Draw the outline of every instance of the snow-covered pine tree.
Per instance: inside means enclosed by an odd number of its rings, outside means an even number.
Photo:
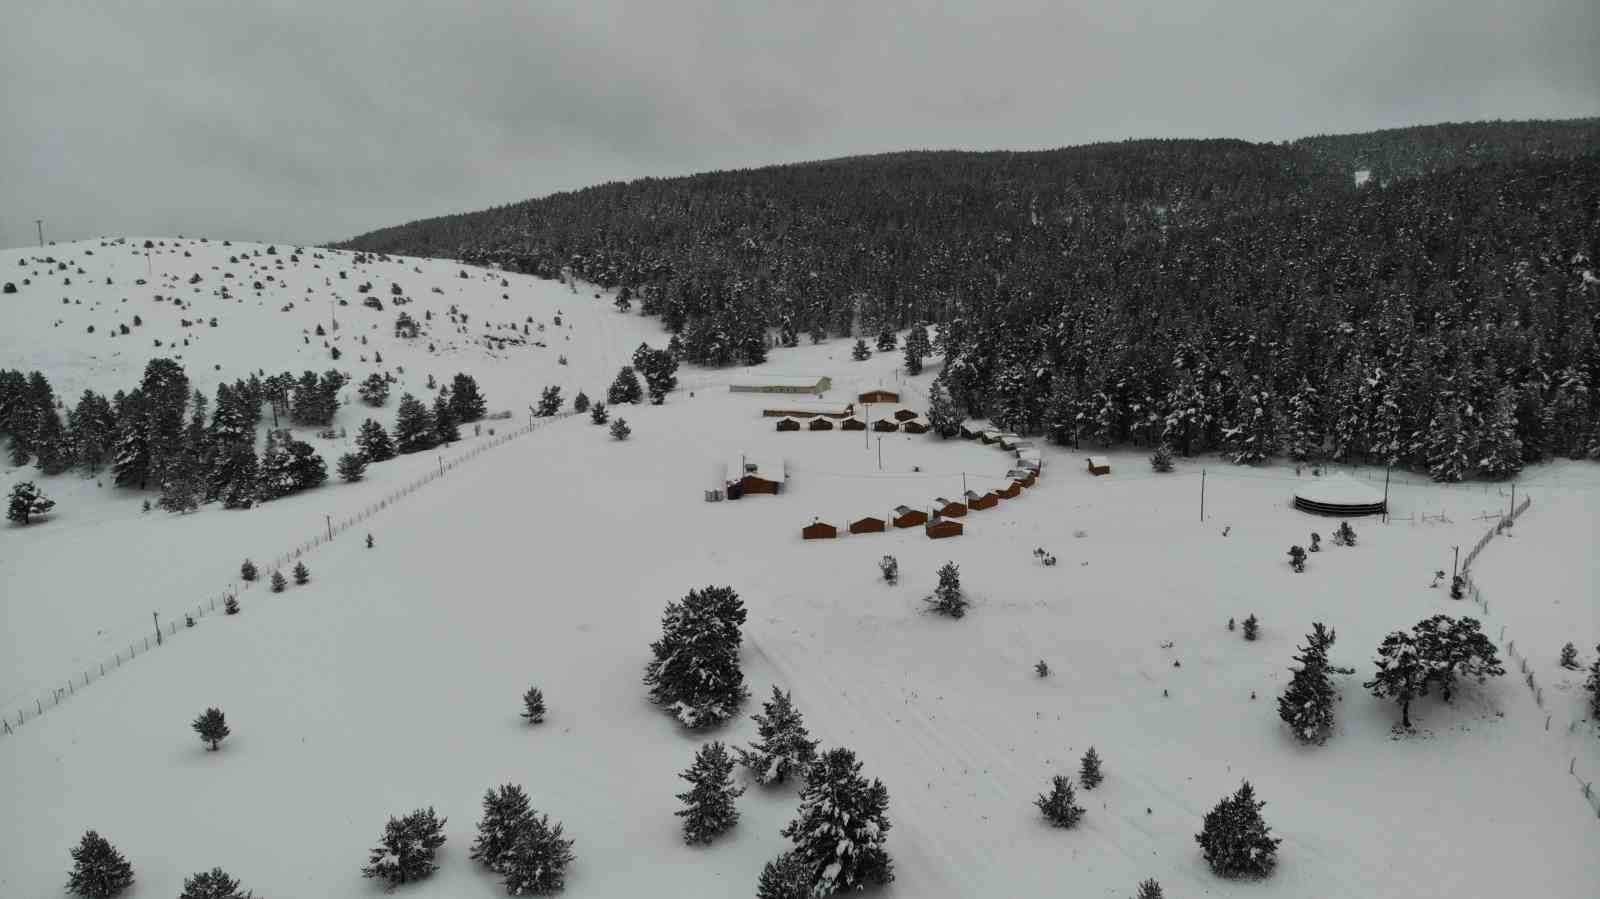
[[[1456,619],[1443,615],[1434,615],[1413,626],[1413,637],[1419,655],[1428,670],[1428,679],[1439,685],[1443,701],[1450,702],[1457,677],[1471,678],[1482,684],[1488,676],[1501,676],[1505,673],[1494,645],[1481,631],[1481,622],[1468,616]]]
[[[1076,825],[1084,813],[1084,808],[1075,805],[1075,797],[1071,779],[1063,775],[1054,775],[1050,793],[1039,795],[1034,804],[1039,808],[1042,814],[1054,827],[1070,828]]]
[[[690,791],[675,795],[686,807],[674,814],[683,818],[683,834],[686,844],[707,843],[736,824],[739,817],[734,800],[744,792],[743,788],[734,786],[731,778],[734,762],[723,743],[714,741],[699,748],[691,767],[678,775],[692,785]]]
[[[892,351],[898,348],[898,340],[895,333],[886,322],[883,326],[878,335],[876,341],[876,349],[881,352],[887,352]]]
[[[1425,460],[1431,479],[1441,482],[1460,482],[1471,466],[1467,446],[1468,438],[1454,400],[1446,398],[1441,400],[1442,408],[1437,410],[1430,420],[1424,442]]]
[[[894,879],[892,860],[883,846],[891,826],[887,816],[888,792],[876,778],[869,783],[860,773],[861,764],[850,749],[838,748],[823,753],[809,771],[796,817],[780,833],[794,842],[793,855],[799,867],[809,872],[809,886],[812,896],[825,896],[889,883]]]
[[[252,899],[253,893],[242,892],[240,882],[229,875],[221,868],[214,868],[208,872],[200,872],[185,878],[183,890],[178,899]]]
[[[477,826],[477,836],[469,851],[469,857],[486,865],[492,872],[503,873],[505,857],[513,846],[520,831],[531,823],[533,816],[527,796],[521,787],[513,784],[503,784],[497,788],[486,791],[482,802],[483,814]]]
[[[609,415],[605,403],[601,402],[596,402],[591,408],[591,422],[596,425],[603,425],[608,421]]]
[[[1334,706],[1337,696],[1329,675],[1327,650],[1335,641],[1335,632],[1320,622],[1315,622],[1312,633],[1307,635],[1307,644],[1294,659],[1301,664],[1298,669],[1292,669],[1291,679],[1279,701],[1279,715],[1299,741],[1322,743],[1334,725]]]
[[[383,880],[390,887],[422,879],[432,874],[439,867],[435,862],[436,851],[446,840],[442,830],[447,819],[436,817],[433,807],[418,809],[401,818],[390,817],[380,842],[370,852],[368,865],[362,868],[363,877]]]
[[[1259,623],[1255,615],[1252,613],[1242,622],[1243,634],[1244,638],[1248,641],[1253,641],[1257,639]]]
[[[963,617],[970,602],[965,596],[961,587],[958,567],[950,560],[938,570],[939,583],[933,595],[925,597],[924,601],[930,604],[935,612],[959,619]]]
[[[732,587],[711,587],[691,591],[680,601],[668,604],[662,618],[662,638],[650,646],[654,657],[647,667],[644,682],[650,688],[651,701],[671,711],[686,727],[695,728],[719,724],[731,717],[747,695],[738,658],[742,628],[748,612]]]
[[[556,415],[560,410],[563,404],[559,385],[550,385],[543,389],[536,414],[537,417],[550,417]]]
[[[434,441],[436,445],[448,445],[460,439],[459,424],[449,402],[449,398],[441,393],[435,400],[432,417],[434,426]]]
[[[252,582],[256,580],[258,575],[258,570],[252,560],[246,558],[241,565],[240,571],[242,580],[248,582]]]
[[[365,457],[357,453],[345,453],[338,459],[337,470],[341,478],[346,482],[353,483],[362,480],[368,463]]]
[[[1561,667],[1569,670],[1577,670],[1581,667],[1577,658],[1577,650],[1574,644],[1569,641],[1562,648],[1560,653],[1559,664]]]
[[[929,403],[927,416],[930,428],[942,438],[955,437],[960,431],[960,426],[964,418],[956,407],[947,390],[939,381],[935,381],[928,390]]]
[[[270,586],[271,592],[278,593],[283,592],[287,585],[287,581],[281,571],[275,570],[270,581]]]
[[[1333,532],[1333,541],[1336,545],[1349,546],[1355,546],[1357,541],[1357,534],[1347,521],[1342,521],[1339,527]]]
[[[1174,467],[1174,459],[1172,449],[1165,443],[1160,443],[1150,457],[1150,463],[1153,470],[1159,473],[1171,472]]]
[[[1305,549],[1298,545],[1292,545],[1287,553],[1290,559],[1291,568],[1298,573],[1304,571],[1307,557]]]
[[[1321,458],[1325,441],[1322,404],[1320,394],[1307,378],[1302,377],[1296,390],[1287,401],[1286,429],[1284,434],[1285,448],[1291,460],[1298,462],[1310,462]]]
[[[369,418],[359,428],[355,443],[361,455],[369,463],[386,461],[393,458],[396,454],[394,445],[387,432],[379,422]]]
[[[224,714],[218,708],[208,708],[192,722],[192,727],[203,741],[210,744],[210,750],[214,751],[218,749],[219,743],[230,734],[230,730],[226,723]]]
[[[643,390],[633,368],[629,366],[623,366],[607,393],[607,404],[614,405],[629,403],[636,404],[643,398]]]
[[[372,407],[380,407],[386,404],[389,394],[389,383],[384,376],[376,372],[369,375],[361,384],[358,389],[358,393],[363,402]]]
[[[917,323],[909,332],[904,343],[904,366],[908,375],[919,375],[922,371],[924,359],[930,354],[931,348],[924,325]]]
[[[793,705],[790,694],[782,692],[774,684],[771,699],[763,704],[763,712],[752,716],[758,728],[758,739],[748,750],[736,749],[740,763],[747,767],[758,784],[783,784],[791,775],[803,779],[808,768],[815,759],[818,741],[810,739],[801,715]]]
[[[631,429],[623,418],[619,418],[611,423],[610,433],[613,438],[618,441],[623,441],[628,439],[631,435]]]
[[[757,883],[757,899],[811,899],[812,870],[793,852],[785,852],[764,865]]]
[[[1085,790],[1092,790],[1102,782],[1103,776],[1101,769],[1101,759],[1092,745],[1083,756],[1080,765],[1079,781]]]
[[[864,339],[858,338],[853,346],[851,354],[854,361],[864,361],[872,356],[872,352],[866,343]]]
[[[898,563],[896,558],[891,555],[885,555],[880,559],[879,566],[884,581],[891,585],[897,584],[898,578]]]
[[[1275,416],[1272,394],[1258,378],[1253,378],[1235,397],[1234,410],[1227,427],[1222,434],[1229,459],[1236,464],[1253,464],[1266,460],[1276,451],[1277,445]]]
[[[433,417],[426,406],[418,399],[407,392],[399,401],[393,437],[395,450],[401,454],[408,454],[431,449],[435,444],[435,430]]]
[[[31,482],[18,482],[13,488],[8,498],[7,519],[23,526],[29,525],[33,516],[45,514],[57,504],[46,496]]]
[[[543,722],[546,711],[546,707],[542,691],[536,687],[530,687],[523,695],[524,710],[520,715],[531,724],[538,724]]]
[[[1135,899],[1164,899],[1164,895],[1161,887],[1157,881],[1152,878],[1141,882],[1139,885]]]
[[[1522,469],[1524,456],[1524,447],[1517,434],[1516,404],[1517,398],[1515,390],[1507,384],[1497,393],[1485,428],[1479,436],[1476,451],[1478,471],[1486,477],[1498,479],[1512,476]]]
[[[1253,788],[1247,780],[1231,797],[1226,797],[1204,818],[1203,829],[1195,838],[1212,870],[1223,877],[1264,877],[1271,873],[1276,864],[1276,851],[1281,840],[1270,836],[1271,831],[1259,812],[1266,803],[1256,800]]]
[[[295,585],[305,585],[310,580],[310,574],[309,570],[302,560],[295,565],[292,571]]]
[[[1391,698],[1400,704],[1402,711],[1402,727],[1410,730],[1409,707],[1413,700],[1427,695],[1431,680],[1428,664],[1421,656],[1415,640],[1404,631],[1395,631],[1386,636],[1378,650],[1379,658],[1375,660],[1377,670],[1373,680],[1363,684],[1378,698]]]
[[[573,399],[573,411],[580,414],[589,411],[590,407],[590,400],[586,394],[580,390]]]
[[[504,876],[504,885],[509,895],[546,895],[563,890],[565,869],[575,857],[572,851],[573,840],[564,838],[562,824],[550,825],[547,815],[533,814],[525,825],[518,828],[511,846],[501,857],[500,869]]]
[[[228,509],[247,508],[256,500],[260,475],[258,458],[251,442],[240,441],[219,445],[211,466],[206,487],[206,498],[212,500],[220,500]]]
[[[483,418],[487,410],[486,402],[473,376],[458,372],[452,379],[449,402],[455,420],[458,424],[475,422]]]
[[[1584,687],[1589,694],[1588,702],[1591,718],[1600,721],[1600,644],[1596,645],[1597,658],[1589,669],[1589,676],[1585,682]]]
[[[65,890],[84,899],[109,899],[119,894],[132,885],[134,878],[132,866],[117,849],[92,829],[83,835],[78,846],[69,851],[74,863]]]
[[[226,615],[234,615],[238,614],[240,607],[236,596],[229,594],[224,599],[224,611]]]

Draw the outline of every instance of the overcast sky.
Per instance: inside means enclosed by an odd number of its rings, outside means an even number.
[[[1131,137],[1225,136],[1270,140],[1453,120],[1600,116],[1600,32],[1594,0],[976,0],[968,2],[627,2],[419,3],[376,0],[137,2],[130,0],[23,0],[8,5],[0,32],[0,247],[32,244],[36,216],[46,219],[46,239],[179,233],[294,243],[325,242],[421,217],[476,209],[600,182],[911,148],[1041,148]]]

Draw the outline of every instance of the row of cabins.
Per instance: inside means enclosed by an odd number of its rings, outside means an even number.
[[[841,430],[846,431],[866,431],[869,427],[863,419],[853,416],[844,418],[836,424],[834,418],[818,416],[809,419],[804,425],[796,417],[783,417],[776,423],[776,431],[787,432],[804,430],[821,431]],[[927,433],[930,425],[911,410],[902,408],[892,418],[886,417],[873,422],[869,428],[873,431],[886,433],[899,432],[918,434]]]
[[[964,532],[963,523],[936,515],[930,520],[926,513],[901,505],[895,509],[889,521],[896,528],[906,529],[921,526],[929,539],[938,539],[959,536]],[[866,516],[849,524],[847,529],[850,534],[856,535],[872,533],[883,533],[888,529],[885,519],[874,516]],[[834,539],[838,537],[838,528],[831,524],[817,520],[802,529],[802,537],[807,540],[820,539]]]

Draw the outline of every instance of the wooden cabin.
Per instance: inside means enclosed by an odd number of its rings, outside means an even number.
[[[846,418],[854,412],[854,403],[834,403],[807,401],[792,401],[784,403],[771,405],[763,408],[762,415],[766,417],[780,417],[809,418],[821,416],[837,419]]]
[[[1107,475],[1111,473],[1111,469],[1109,458],[1104,456],[1090,456],[1088,459],[1088,470],[1091,474],[1098,475]]]
[[[840,429],[846,431],[863,431],[867,430],[867,424],[862,418],[851,417],[841,420]]]
[[[979,438],[983,443],[991,445],[998,443],[1003,436],[1003,432],[992,429],[985,429],[978,434]]]
[[[907,528],[925,524],[928,519],[926,513],[903,505],[894,508],[894,516],[892,520],[895,527],[900,528]]]
[[[872,430],[880,432],[897,432],[899,429],[899,423],[894,419],[880,419],[872,424]]]
[[[963,533],[963,526],[961,522],[940,518],[936,518],[925,525],[925,535],[931,539],[940,539],[959,536]]]
[[[749,459],[736,459],[728,462],[725,480],[729,499],[737,499],[740,495],[753,494],[780,494],[785,479],[784,470],[781,462],[758,461]]]
[[[993,493],[979,494],[974,491],[968,490],[965,495],[967,508],[974,511],[989,509],[998,504],[999,498]]]
[[[801,430],[801,426],[799,421],[793,418],[786,417],[779,420],[776,425],[776,430],[780,432],[788,432]]]
[[[883,388],[875,388],[859,394],[858,401],[863,404],[890,403],[899,403],[899,393]]]
[[[836,429],[832,419],[820,416],[815,418],[811,419],[807,427],[811,431],[826,431]]]
[[[1031,488],[1035,483],[1036,478],[1035,474],[1032,470],[1024,468],[1015,468],[1007,472],[1007,477],[1012,479],[1014,483],[1020,484],[1023,488]]]
[[[1013,499],[1020,495],[1022,489],[1020,482],[1013,480],[1004,488],[992,492],[997,496],[1007,499]]]
[[[913,410],[902,408],[894,412],[894,418],[898,421],[903,422],[918,418],[918,413]]]
[[[959,427],[959,435],[965,439],[978,439],[984,429],[970,423],[963,422]]]
[[[967,513],[967,508],[964,503],[950,500],[940,496],[934,502],[935,511],[938,516],[946,518],[964,517]]]
[[[1032,443],[1018,435],[1010,433],[1003,434],[999,442],[1003,449],[1013,451],[1025,447],[1031,447]]]
[[[884,519],[873,516],[866,516],[848,524],[848,532],[852,534],[881,533],[887,529]]]
[[[818,520],[802,529],[802,536],[804,540],[825,539],[837,539],[837,529],[832,525]]]
[[[902,429],[905,433],[922,434],[927,433],[930,427],[928,423],[919,419],[911,419],[903,422]]]

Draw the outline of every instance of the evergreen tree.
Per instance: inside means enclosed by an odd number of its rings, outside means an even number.
[[[784,852],[764,866],[758,880],[757,899],[810,899],[813,871],[793,852]]]
[[[869,783],[860,773],[861,764],[850,749],[838,748],[823,753],[809,771],[796,817],[780,833],[794,842],[792,854],[798,867],[809,872],[809,886],[812,896],[825,896],[893,882],[893,862],[883,846],[891,826],[887,816],[888,792],[876,778]]]
[[[194,511],[198,508],[203,490],[200,471],[198,470],[199,460],[186,456],[172,462],[167,468],[158,505],[164,510],[170,513],[181,513]]]
[[[1409,708],[1412,701],[1427,695],[1431,679],[1428,665],[1421,655],[1415,640],[1403,631],[1394,631],[1385,638],[1378,651],[1379,657],[1375,662],[1377,669],[1374,679],[1363,685],[1379,698],[1393,698],[1402,707],[1402,726],[1410,730]]]
[[[1253,464],[1268,459],[1276,450],[1277,439],[1271,393],[1257,379],[1253,379],[1235,399],[1235,410],[1230,419],[1230,426],[1223,431],[1224,445],[1230,460],[1236,464]]]
[[[380,407],[386,404],[389,394],[389,384],[386,378],[378,373],[372,373],[363,381],[358,389],[358,393],[363,402],[372,407]]]
[[[382,879],[389,888],[425,878],[438,869],[434,860],[437,849],[447,841],[442,831],[447,819],[437,818],[433,808],[415,810],[402,818],[390,818],[379,844],[370,851],[369,864],[362,869],[363,877]]]
[[[397,409],[397,418],[394,431],[394,447],[399,454],[409,454],[430,449],[435,445],[436,440],[434,419],[428,408],[408,392],[402,396]]]
[[[25,527],[30,523],[33,516],[47,513],[55,506],[55,502],[46,496],[31,482],[18,482],[9,495],[7,519]]]
[[[748,612],[732,587],[711,587],[690,591],[681,601],[669,603],[662,617],[662,638],[651,645],[653,659],[648,665],[644,679],[654,703],[670,710],[685,725],[691,728],[718,725],[732,716],[747,695],[738,658],[742,628]]]
[[[224,599],[224,610],[226,615],[235,615],[239,613],[240,607],[236,596],[229,594]]]
[[[591,423],[598,425],[603,425],[608,421],[609,415],[605,403],[597,402],[591,408]]]
[[[1257,639],[1259,623],[1255,615],[1253,613],[1242,622],[1243,636],[1248,641],[1253,641]]]
[[[1577,650],[1574,644],[1569,641],[1562,648],[1560,654],[1559,665],[1563,668],[1571,670],[1577,670],[1581,667],[1577,658]]]
[[[559,386],[551,385],[543,389],[536,414],[539,417],[550,417],[556,415],[560,410],[563,403]]]
[[[1302,377],[1295,393],[1290,396],[1287,405],[1287,417],[1285,439],[1286,448],[1290,459],[1296,462],[1311,462],[1321,458],[1325,441],[1323,430],[1323,414],[1320,394],[1310,383],[1307,378]]]
[[[260,466],[255,450],[250,444],[241,442],[229,445],[220,449],[213,464],[207,486],[207,496],[211,499],[221,500],[226,509],[249,508],[256,498],[258,485],[260,481]]]
[[[1516,418],[1516,393],[1511,387],[1505,386],[1497,393],[1486,428],[1480,436],[1476,452],[1478,457],[1477,468],[1484,476],[1497,479],[1512,476],[1522,469],[1524,447],[1517,435]]]
[[[619,418],[611,423],[610,433],[613,438],[618,441],[623,441],[629,438],[631,434],[631,430],[627,424],[625,419]]]
[[[1202,831],[1195,838],[1212,870],[1223,877],[1263,877],[1271,873],[1276,864],[1276,850],[1282,839],[1271,837],[1271,831],[1259,812],[1266,803],[1256,800],[1252,786],[1246,780],[1231,798],[1226,797],[1205,817]]]
[[[584,392],[580,390],[573,400],[573,411],[580,414],[589,411],[590,405],[590,400]]]
[[[887,352],[892,351],[898,348],[898,340],[896,334],[889,327],[886,322],[878,334],[876,345],[877,350],[881,352]]]
[[[337,465],[338,474],[344,481],[352,483],[362,480],[368,463],[364,456],[356,453],[346,453],[341,456]]]
[[[270,580],[270,586],[271,592],[278,593],[283,592],[287,585],[287,581],[282,572],[275,570]]]
[[[771,700],[764,703],[762,713],[752,716],[758,728],[759,739],[746,750],[736,750],[740,761],[759,784],[782,784],[792,775],[802,778],[815,757],[818,741],[810,739],[799,711],[794,708],[790,695],[773,686]]]
[[[486,865],[493,872],[504,873],[506,857],[521,831],[530,825],[534,817],[527,796],[521,787],[513,784],[505,784],[486,792],[483,799],[483,815],[478,824],[476,838],[469,852],[469,857]]]
[[[1164,899],[1164,894],[1158,882],[1153,879],[1147,879],[1140,883],[1135,899]]]
[[[1336,545],[1351,546],[1356,545],[1357,539],[1356,532],[1345,520],[1334,532],[1333,537],[1333,541]]]
[[[1591,718],[1600,721],[1600,645],[1596,646],[1597,657],[1595,661],[1589,668],[1589,675],[1583,687],[1590,693],[1588,702]]]
[[[85,390],[77,405],[68,417],[67,442],[72,449],[77,462],[94,474],[108,461],[116,435],[116,419],[111,405],[104,397]]]
[[[241,565],[241,579],[247,582],[252,582],[256,580],[258,575],[258,570],[254,563],[250,559],[246,558]]]
[[[67,433],[57,412],[52,406],[39,410],[32,437],[32,442],[38,468],[45,475],[58,475],[68,470],[74,463],[74,456],[68,441]]]
[[[473,376],[458,372],[452,379],[449,402],[454,419],[458,424],[475,422],[483,418],[487,410],[486,402]]]
[[[520,715],[531,724],[538,724],[543,722],[546,711],[546,707],[542,693],[537,687],[530,687],[523,696],[524,710]]]
[[[183,891],[177,899],[252,899],[253,893],[241,892],[240,882],[219,868],[214,868],[208,872],[201,872],[185,878]]]
[[[1174,467],[1174,460],[1172,450],[1164,443],[1160,443],[1151,456],[1150,461],[1152,469],[1159,473],[1171,472]]]
[[[960,428],[963,418],[947,391],[939,381],[935,381],[928,390],[929,404],[927,415],[930,427],[933,431],[943,438],[953,437],[960,433]]]
[[[118,850],[92,829],[83,835],[78,846],[69,851],[74,863],[65,890],[84,899],[109,899],[119,894],[132,885],[134,879],[132,867]]]
[[[923,360],[929,355],[931,351],[925,326],[919,323],[913,327],[908,334],[904,344],[904,366],[908,375],[914,376],[921,373],[923,366]]]
[[[864,361],[869,358],[873,353],[866,343],[864,339],[858,338],[855,343],[852,349],[852,358],[856,361]]]
[[[355,443],[362,458],[369,463],[386,461],[395,457],[395,448],[387,432],[379,422],[369,418],[360,426]]]
[[[1471,678],[1482,684],[1487,677],[1505,674],[1493,644],[1481,631],[1480,621],[1470,617],[1456,619],[1443,615],[1434,615],[1413,626],[1413,636],[1419,655],[1428,669],[1428,679],[1440,686],[1441,696],[1448,704],[1457,676]]]
[[[326,482],[327,472],[325,463],[308,443],[290,440],[287,449],[288,460],[287,465],[292,491],[312,489]]]
[[[1301,666],[1292,670],[1291,680],[1279,700],[1279,715],[1300,741],[1322,743],[1334,724],[1334,706],[1337,696],[1330,678],[1327,650],[1335,641],[1335,631],[1318,622],[1313,624],[1313,632],[1307,635],[1307,643],[1294,658]]]
[[[1305,549],[1298,545],[1292,545],[1288,551],[1291,568],[1298,573],[1304,571],[1307,557]]]
[[[563,838],[562,824],[550,825],[546,815],[536,814],[524,825],[518,828],[511,846],[502,857],[500,870],[505,876],[504,884],[509,895],[546,895],[563,890],[565,869],[575,857],[572,851],[573,840]]]
[[[218,708],[207,708],[205,712],[194,720],[192,727],[203,741],[210,744],[210,751],[218,750],[219,743],[231,733],[226,723],[224,714]]]
[[[700,748],[691,767],[678,775],[692,785],[690,791],[676,795],[687,807],[674,814],[683,818],[683,834],[686,844],[707,843],[736,824],[739,816],[733,801],[745,791],[742,787],[735,787],[732,782],[733,759],[720,741],[713,741]]]
[[[614,406],[620,404],[628,403],[637,404],[643,396],[643,391],[632,366],[623,366],[607,393],[607,403]]]
[[[947,562],[938,571],[939,583],[933,595],[923,600],[932,605],[934,611],[958,619],[963,617],[969,603],[961,588],[958,567],[952,562]]]
[[[1441,401],[1443,408],[1435,413],[1428,425],[1425,443],[1425,460],[1432,480],[1443,482],[1460,482],[1471,465],[1467,449],[1467,436],[1454,402],[1448,399]]]
[[[1084,809],[1075,805],[1075,796],[1070,778],[1057,774],[1052,780],[1052,791],[1048,794],[1041,794],[1034,803],[1040,810],[1044,817],[1057,827],[1070,828],[1076,825],[1083,815]]]
[[[453,411],[450,406],[448,398],[441,393],[436,399],[433,407],[434,439],[436,445],[448,445],[460,439],[459,427]]]
[[[1080,766],[1079,781],[1085,790],[1092,790],[1102,782],[1101,761],[1095,749],[1091,746],[1082,758]]]
[[[305,585],[310,580],[310,572],[306,565],[302,561],[297,563],[292,571],[294,579],[295,585]]]
[[[114,480],[117,486],[145,489],[149,479],[153,452],[150,429],[152,415],[150,405],[141,391],[136,390],[126,396],[118,411],[114,446],[112,451]]]

